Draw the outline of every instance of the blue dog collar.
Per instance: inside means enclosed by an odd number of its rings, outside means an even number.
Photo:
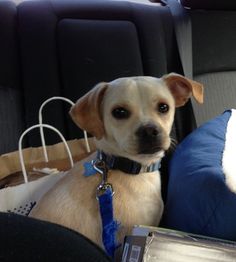
[[[139,163],[135,161],[131,160],[127,158],[112,155],[108,155],[103,152],[99,151],[97,153],[97,158],[104,161],[109,169],[115,170],[119,170],[125,173],[133,175],[136,175],[142,172],[153,172],[160,169],[160,161],[157,162],[149,166],[145,167],[144,167]]]

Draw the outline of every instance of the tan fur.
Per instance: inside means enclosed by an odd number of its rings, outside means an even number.
[[[202,84],[184,77],[173,73],[168,75],[163,77],[163,78],[173,95],[175,99],[176,103],[176,107],[183,106],[187,101],[189,99],[192,94],[198,103],[203,103],[203,88]]]
[[[145,166],[160,160],[170,145],[170,133],[176,106],[183,105],[192,93],[199,102],[203,102],[203,89],[201,85],[176,74],[171,74],[159,79],[151,77],[139,77],[121,78],[108,83],[101,83],[86,95],[77,101],[76,105],[71,110],[72,117],[77,125],[94,134],[97,147],[107,153],[125,157],[139,162]],[[99,174],[89,177],[83,177],[83,163],[95,158],[94,154],[90,158],[76,164],[74,168],[51,190],[46,194],[38,205],[33,211],[32,216],[60,224],[80,232],[101,246],[101,223],[96,194],[96,188],[102,179]],[[163,210],[163,204],[161,196],[161,189],[160,176],[158,171],[136,175],[129,175],[117,170],[110,170],[108,176],[108,182],[112,184],[115,192],[114,197],[114,218],[122,223],[119,232],[119,242],[123,241],[124,235],[129,234],[133,225],[140,224],[155,226],[159,224]],[[138,154],[136,130],[141,126],[151,122],[157,125],[162,134],[162,150],[151,154]],[[128,119],[116,120],[110,112],[119,105],[127,109],[132,113]],[[169,107],[169,112],[165,114],[158,113],[157,108],[158,103],[167,103]]]

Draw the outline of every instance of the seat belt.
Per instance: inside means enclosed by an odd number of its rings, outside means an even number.
[[[192,31],[191,20],[187,10],[184,8],[178,0],[155,0],[153,1],[158,2],[169,7],[171,14],[173,18],[174,27],[176,38],[180,59],[182,66],[183,72],[186,77],[193,79],[193,66],[192,43]],[[189,111],[187,113],[191,119],[191,123],[189,123],[189,130],[194,129],[197,127],[194,109],[192,102],[189,107]],[[181,128],[181,126],[178,127]]]
[[[191,20],[187,11],[178,1],[179,0],[161,0],[157,2],[159,2],[169,7],[171,13],[174,21],[174,26],[176,37],[179,53],[184,75],[189,78],[193,80],[193,68],[192,47],[192,33]]]
[[[152,2],[157,2],[169,7],[173,20],[174,28],[180,60],[182,67],[183,74],[187,77],[191,79],[193,78],[193,73],[192,50],[192,35],[191,20],[187,12],[180,3],[176,0],[148,0]],[[196,128],[196,122],[191,102],[189,101],[189,105],[184,108],[180,108],[179,111],[176,111],[175,118],[175,134],[178,140],[180,141]],[[162,169],[161,174],[168,174],[168,163],[170,160],[170,156],[163,161],[162,159]],[[167,188],[168,180],[167,176],[163,176],[162,179],[163,188]],[[162,191],[164,202],[166,198],[166,192],[164,191]],[[183,115],[186,117],[184,127],[183,124]]]

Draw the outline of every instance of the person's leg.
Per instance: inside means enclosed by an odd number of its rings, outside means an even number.
[[[102,261],[104,262],[112,260],[105,254],[106,253],[89,240],[80,234],[74,231],[59,225],[22,216],[8,213],[0,213],[0,241],[1,245],[0,252],[0,261],[69,261],[82,261],[90,262]]]

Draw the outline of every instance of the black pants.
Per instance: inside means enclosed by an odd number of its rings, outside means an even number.
[[[17,261],[21,262],[28,261],[34,262],[35,261],[41,261],[45,262],[48,261],[52,262],[57,261],[64,261],[62,262],[71,261],[75,262],[78,261],[90,262],[97,261],[111,261],[109,257],[97,246],[89,240],[80,234],[67,228],[54,224],[23,216],[7,213],[0,213],[0,261]]]

